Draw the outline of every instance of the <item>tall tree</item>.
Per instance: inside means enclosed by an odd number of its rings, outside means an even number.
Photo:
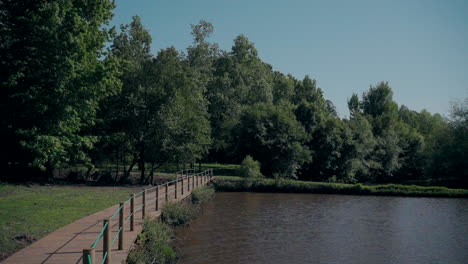
[[[275,104],[279,104],[285,102],[291,102],[293,98],[294,94],[295,83],[296,81],[294,77],[290,75],[285,76],[285,75],[279,72],[274,72],[273,75],[273,103]]]
[[[201,69],[196,66],[190,64],[190,59],[180,55],[178,51],[172,47],[159,51],[156,57],[152,57],[150,50],[151,38],[147,30],[143,28],[139,17],[134,17],[133,22],[127,26],[122,26],[122,31],[116,38],[112,46],[112,53],[121,60],[123,67],[122,81],[123,85],[122,93],[108,100],[108,111],[104,113],[110,129],[116,129],[117,135],[125,135],[121,139],[131,147],[127,148],[131,161],[125,174],[126,178],[137,162],[140,170],[140,182],[151,181],[156,168],[167,162],[190,162],[200,157],[206,152],[210,142],[207,109],[207,104],[204,94],[205,89],[201,75]],[[147,162],[151,166],[148,174],[146,174],[146,166]]]
[[[349,100],[348,101],[348,107],[350,114],[350,118],[352,119],[358,115],[361,111],[361,109],[358,95],[354,93],[353,94]]]
[[[96,141],[96,137],[84,133],[84,129],[94,124],[96,109],[100,100],[116,92],[120,86],[116,73],[116,64],[112,58],[102,59],[105,55],[104,46],[110,37],[106,25],[112,17],[113,2],[109,0],[99,1],[75,0],[51,1],[21,1],[5,0],[0,3],[1,28],[0,57],[0,80],[2,104],[7,111],[6,122],[2,122],[2,140],[15,155],[1,161],[11,164],[31,165],[46,170],[50,176],[52,169],[73,162],[89,162],[87,152]]]
[[[120,155],[126,165],[128,154],[131,160],[125,171],[125,176],[128,177],[135,164],[138,163],[142,173],[141,177],[144,178],[144,172],[145,136],[148,132],[147,126],[143,125],[151,117],[148,111],[148,107],[145,103],[148,85],[151,83],[150,74],[152,70],[152,56],[150,50],[152,39],[149,33],[142,25],[141,20],[138,16],[134,16],[130,25],[121,25],[121,31],[113,40],[111,48],[111,54],[119,59],[121,71],[121,81],[123,85],[121,93],[109,98],[101,104],[101,115],[105,122],[105,127],[103,133],[107,136],[116,136],[113,147],[127,146]]]
[[[213,146],[214,150],[212,154],[217,160],[222,156],[226,157],[227,138],[233,125],[237,123],[243,107],[253,105],[257,103],[271,103],[273,100],[272,88],[273,84],[271,66],[266,64],[260,60],[256,49],[253,43],[248,40],[244,35],[240,35],[235,39],[231,52],[220,55],[214,63],[213,80],[208,86],[207,96],[210,102],[209,107],[210,119],[212,128]]]
[[[239,160],[247,155],[250,155],[261,163],[262,173],[270,177],[273,176],[296,178],[296,173],[303,163],[310,159],[310,152],[302,145],[307,139],[307,135],[301,125],[293,116],[291,107],[285,106],[277,107],[270,104],[257,104],[248,108],[242,115],[239,122],[234,130],[234,143],[236,144]]]

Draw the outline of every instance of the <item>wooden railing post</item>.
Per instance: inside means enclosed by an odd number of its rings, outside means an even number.
[[[168,201],[168,182],[166,182],[165,189],[165,203],[169,202]]]
[[[124,246],[124,217],[125,207],[125,203],[120,203],[121,211],[120,209],[119,216],[119,231],[120,229],[119,238],[118,250],[123,250]]]
[[[90,248],[88,249],[83,249],[83,254],[82,261],[83,259],[83,264],[95,264],[95,250],[94,248]]]
[[[181,183],[181,195],[185,194],[184,193],[184,176],[182,176]]]
[[[190,176],[191,178],[190,173],[187,177],[187,188],[190,193]]]
[[[155,211],[158,211],[159,209],[159,185],[157,185],[155,191],[156,200],[155,201]]]
[[[103,258],[107,255],[106,260],[105,258],[104,264],[110,264],[111,262],[111,223],[110,219],[106,218],[108,219],[104,219],[103,225],[107,227],[104,230],[103,237]]]
[[[144,219],[146,214],[146,190],[145,188],[142,194],[142,219]]]
[[[178,180],[176,177],[175,183],[174,198],[177,199],[177,191],[178,187],[177,189],[178,184]]]
[[[135,198],[134,194],[131,194],[130,205],[130,215],[131,213],[130,220],[130,231],[134,231],[135,223],[135,210],[134,212],[135,206]]]

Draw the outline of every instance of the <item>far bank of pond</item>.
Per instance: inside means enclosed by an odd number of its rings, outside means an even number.
[[[357,263],[411,263],[415,264],[438,263],[465,264],[468,256],[468,199],[461,199],[339,195],[276,193],[218,192],[214,198],[205,204],[203,214],[192,222],[188,227],[178,228],[176,232],[183,257],[179,263],[184,264],[225,263],[276,263],[280,264],[319,263]]]
[[[374,185],[350,184],[312,182],[278,179],[246,179],[239,177],[216,177],[213,182],[217,191],[240,192],[244,192],[248,191],[255,192],[294,193],[338,194],[370,195],[397,196],[428,197],[460,197],[458,198],[468,197],[468,190],[464,189],[454,189],[443,187],[427,187],[411,185],[400,185],[396,184]]]

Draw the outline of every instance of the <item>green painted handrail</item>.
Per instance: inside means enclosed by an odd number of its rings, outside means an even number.
[[[112,219],[117,216],[120,211],[121,211],[124,206],[124,204],[118,208],[114,214],[115,215],[113,215],[109,218]]]
[[[103,227],[101,231],[96,240],[91,247],[92,248],[96,248],[96,247],[98,243],[102,237],[106,228],[107,228],[109,222],[107,222]]]
[[[104,264],[108,254],[108,252],[105,252],[104,257],[103,255],[103,259],[101,263],[102,264]]]
[[[123,228],[124,227],[120,227],[116,235],[112,241],[111,244],[111,248],[113,246],[115,242]]]
[[[184,175],[184,171],[188,171],[187,175],[175,180],[158,185],[149,189],[145,189],[140,192],[135,194],[128,199],[122,204],[125,204],[129,202],[133,199],[146,191],[152,190],[161,186],[168,185],[177,181],[181,179],[185,179],[191,176],[199,176],[208,171],[213,171],[209,169],[199,173],[194,173],[195,170],[187,169],[188,170],[183,170],[181,174]],[[92,245],[91,248],[96,248],[97,245],[102,238],[103,235],[106,228],[108,228],[109,222],[107,222],[103,227],[101,231]],[[143,204],[132,213],[126,218],[125,218],[124,222],[128,221],[132,215],[142,209],[145,204]],[[123,209],[124,205],[121,205],[116,211],[110,218],[111,219],[115,218],[122,209]],[[123,225],[117,233],[112,242],[111,247],[115,242],[120,233],[123,232]],[[153,201],[158,200],[166,196],[166,192],[158,197],[146,202],[146,204]],[[102,263],[104,263],[107,257],[108,253],[107,251],[103,258]],[[87,257],[89,263],[92,263],[91,257],[88,253]],[[167,193],[173,193],[176,190],[172,190]]]

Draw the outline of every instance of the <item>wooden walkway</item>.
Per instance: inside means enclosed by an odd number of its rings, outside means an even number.
[[[83,249],[90,248],[103,228],[103,219],[110,218],[119,208],[119,204],[83,218],[57,230],[45,237],[25,248],[17,252],[2,262],[2,264],[54,263],[83,263]],[[110,263],[122,263],[124,262],[138,235],[142,229],[142,210],[135,212],[135,226],[134,231],[130,231],[130,221],[127,221],[124,226],[124,240],[123,250],[118,250],[118,241],[116,241],[112,247]],[[168,201],[182,200],[190,195],[193,188],[193,175],[188,178],[178,181],[177,190],[177,199],[175,199],[174,184],[168,186]],[[155,201],[151,202],[147,202],[146,211],[146,217],[155,218],[161,216],[161,209],[165,202],[165,185],[159,185],[159,210],[156,212],[156,205]],[[101,263],[103,259],[103,239],[101,239],[95,250],[95,263]],[[118,223],[119,219],[118,215],[111,222],[111,238],[115,237],[119,229]],[[155,188],[146,194],[146,199],[149,201],[156,199],[156,193]],[[210,180],[210,176],[199,177],[199,181],[198,186],[203,186]],[[135,199],[135,209],[138,209],[142,204],[142,197],[141,195]],[[126,219],[130,214],[130,206],[126,203],[124,215]],[[188,189],[190,183],[190,192]]]

